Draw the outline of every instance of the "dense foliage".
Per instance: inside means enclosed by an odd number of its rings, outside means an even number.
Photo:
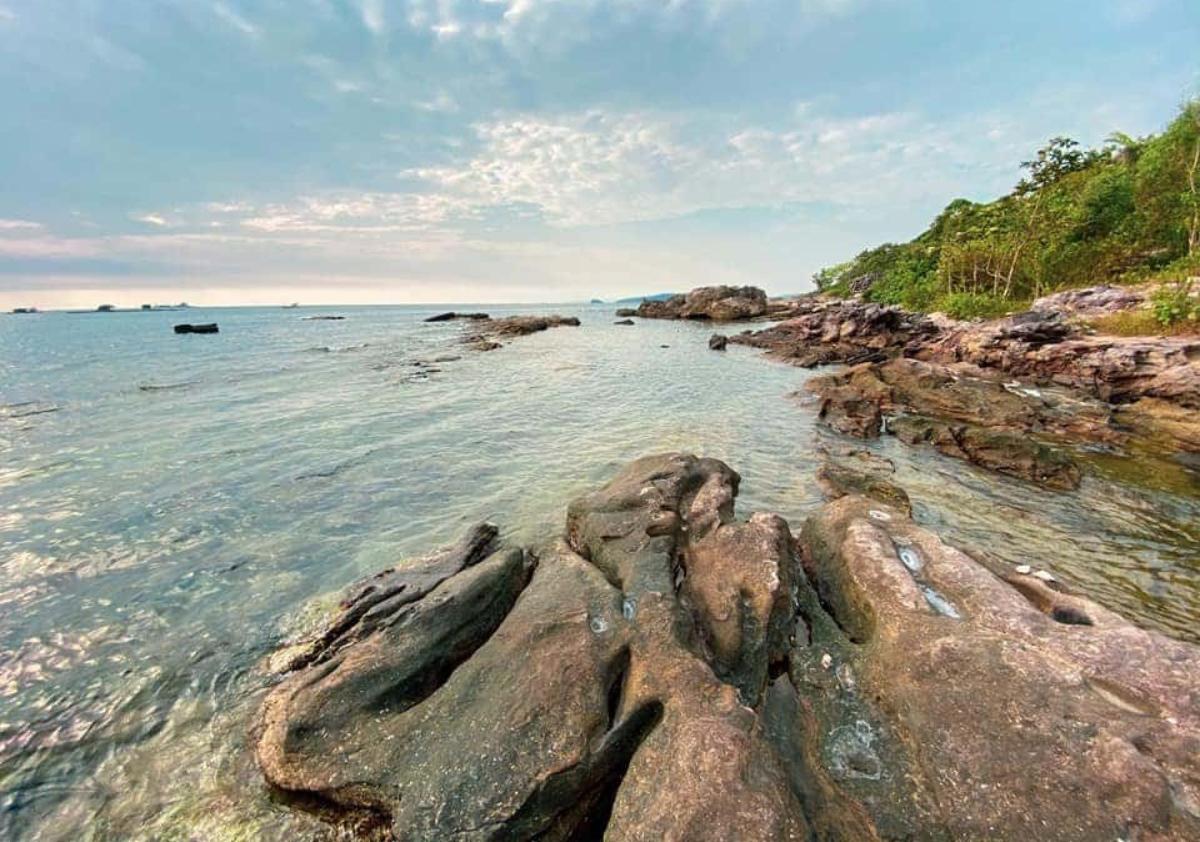
[[[1026,174],[1011,193],[987,204],[958,199],[950,203],[923,234],[905,244],[887,244],[863,252],[849,262],[822,270],[813,278],[820,289],[838,294],[863,293],[868,299],[922,311],[940,310],[959,318],[998,315],[1054,290],[1103,282],[1130,282],[1153,278],[1179,280],[1200,273],[1200,99],[1185,104],[1163,133],[1138,139],[1116,132],[1102,149],[1088,150],[1069,138],[1056,137],[1021,166]]]

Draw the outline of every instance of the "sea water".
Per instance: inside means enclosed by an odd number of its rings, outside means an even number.
[[[266,682],[260,661],[301,624],[332,605],[340,588],[359,577],[452,541],[474,522],[491,519],[507,541],[541,545],[562,533],[566,504],[642,454],[681,449],[724,459],[743,476],[738,509],[778,511],[797,529],[821,499],[813,479],[820,433],[812,407],[793,397],[811,373],[764,359],[753,349],[707,350],[711,325],[643,320],[633,327],[615,325],[611,306],[468,308],[493,313],[559,312],[584,322],[512,341],[498,352],[471,352],[460,341],[470,322],[423,323],[439,307],[259,308],[0,317],[0,839],[285,839],[300,831],[295,813],[273,800],[252,767],[247,734]],[[864,445],[893,460],[921,522],[952,542],[1048,570],[1092,598],[1148,626],[1195,640],[1200,623],[1200,491],[1191,468],[1166,459],[1149,471],[1119,456],[1095,462],[1079,492],[1051,492],[887,439]],[[174,335],[171,325],[180,321],[220,323],[217,335]],[[303,319],[325,313],[346,316],[341,322]]]

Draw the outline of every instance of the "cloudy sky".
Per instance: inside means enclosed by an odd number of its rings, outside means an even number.
[[[1014,184],[1019,160],[1054,133],[1097,144],[1114,128],[1138,134],[1159,130],[1184,98],[1200,92],[1200,4],[1195,0],[392,0],[0,0],[0,306],[81,306],[187,300],[194,303],[558,301],[688,288],[708,282],[755,283],[776,294],[807,289],[812,271],[886,239],[909,239],[953,197],[989,198]]]

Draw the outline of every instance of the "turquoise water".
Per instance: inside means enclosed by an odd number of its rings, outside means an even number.
[[[744,476],[739,508],[777,510],[797,528],[821,497],[812,480],[818,435],[811,408],[791,396],[810,374],[764,360],[750,349],[708,352],[705,326],[664,321],[614,327],[611,306],[545,308],[581,317],[585,325],[526,337],[487,355],[460,348],[461,323],[422,324],[436,308],[242,309],[0,317],[0,806],[0,839],[288,838],[312,826],[269,798],[246,756],[247,727],[265,680],[258,665],[266,654],[350,580],[451,540],[473,521],[492,518],[510,541],[545,543],[560,532],[568,499],[602,482],[622,463],[648,452],[682,448],[725,459]],[[871,446],[894,460],[920,520],[951,539],[1010,561],[1048,568],[1080,590],[1147,625],[1196,639],[1200,606],[1200,486],[1185,465],[1103,457],[1077,494],[1046,492],[885,440]],[[219,321],[217,336],[175,336],[172,323]],[[303,321],[302,316],[330,312],[346,315],[345,321]],[[412,363],[448,355],[462,358],[420,367]]]

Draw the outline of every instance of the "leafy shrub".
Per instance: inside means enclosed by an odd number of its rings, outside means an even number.
[[[1163,285],[1151,295],[1151,311],[1161,326],[1171,326],[1185,322],[1200,323],[1200,300],[1192,296],[1192,279],[1183,282]]]
[[[992,318],[1005,315],[1016,310],[1022,309],[1021,304],[1025,303],[986,294],[957,292],[943,295],[936,299],[931,309],[945,313],[955,319]]]

